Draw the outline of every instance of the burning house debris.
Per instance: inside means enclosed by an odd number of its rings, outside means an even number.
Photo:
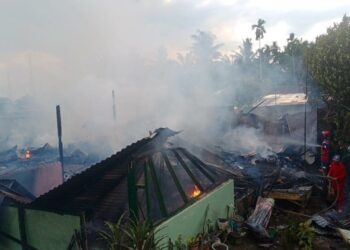
[[[78,234],[71,230],[72,236],[62,238],[62,244],[67,244],[73,240],[92,247],[104,245],[100,241],[96,241],[99,232],[105,228],[105,221],[116,222],[123,214],[144,221],[151,220],[156,226],[171,225],[176,222],[171,218],[185,218],[182,213],[193,214],[203,202],[225,197],[226,206],[219,203],[207,203],[214,211],[218,206],[223,208],[223,213],[227,215],[228,225],[221,230],[226,231],[233,237],[237,232],[239,238],[245,228],[252,233],[261,246],[271,245],[274,241],[269,232],[269,222],[274,219],[274,209],[279,207],[279,202],[287,201],[300,207],[306,207],[313,191],[321,190],[324,182],[323,177],[305,170],[301,161],[293,160],[291,151],[272,153],[266,157],[253,153],[243,155],[238,152],[228,152],[216,146],[214,152],[185,142],[175,132],[163,128],[157,130],[149,136],[127,147],[121,151],[75,175],[62,184],[30,202],[28,198],[33,199],[28,193],[24,193],[28,213],[33,210],[52,216],[59,213],[68,219],[68,215],[85,218],[75,225]],[[330,216],[313,217],[316,225],[326,222],[327,226],[334,222],[328,222]],[[3,155],[5,159],[17,160],[12,150]],[[76,150],[70,158],[77,160],[85,154]],[[40,151],[48,149],[47,145],[43,149],[31,150],[33,160]],[[169,230],[169,241],[175,241],[179,232],[175,235]],[[345,220],[337,219],[344,231],[347,226]],[[219,195],[223,187],[228,191],[229,196]],[[227,183],[229,179],[234,179],[234,188]],[[256,207],[252,214],[248,213],[251,207]],[[64,237],[55,233],[49,237]],[[234,206],[239,210],[229,210]],[[20,199],[11,199],[18,203]],[[233,206],[233,197],[236,204]],[[229,215],[234,212],[233,218]]]
[[[267,229],[272,212],[272,211],[274,204],[274,200],[270,198],[265,198],[259,197],[257,201],[257,203],[253,213],[251,214],[246,223],[249,229],[261,239],[259,240],[269,240],[270,237],[266,229]]]
[[[71,146],[64,149],[63,160],[58,158],[57,149],[47,144],[39,148],[26,147],[21,149],[16,147],[0,152],[1,178],[6,179],[14,178],[38,198],[34,199],[27,193],[18,194],[4,190],[2,195],[16,204],[26,204],[27,209],[67,215],[84,215],[84,221],[80,221],[80,234],[65,240],[76,241],[81,245],[85,237],[90,246],[99,245],[95,240],[105,221],[116,222],[124,214],[135,217],[142,221],[149,220],[156,225],[171,224],[171,218],[196,206],[197,201],[209,199],[219,191],[222,185],[229,187],[228,179],[234,179],[231,198],[224,201],[229,208],[235,202],[235,216],[241,216],[239,220],[226,221],[228,226],[221,231],[231,232],[247,228],[261,245],[272,244],[273,240],[269,233],[268,226],[274,209],[279,209],[279,203],[284,201],[302,208],[306,207],[313,193],[323,191],[325,178],[305,168],[306,148],[311,158],[316,151],[315,128],[317,111],[310,105],[304,97],[297,94],[274,96],[274,106],[270,95],[247,113],[237,113],[226,110],[220,119],[226,120],[218,131],[208,138],[216,137],[212,143],[202,143],[200,148],[176,136],[179,132],[161,128],[151,132],[149,137],[136,142],[118,153],[99,163],[95,156],[86,154],[77,147]],[[301,132],[306,126],[305,120],[301,119],[307,110],[309,113],[307,137]],[[62,178],[62,166],[60,162],[64,162],[64,184]],[[275,115],[268,122],[265,118],[270,114]],[[176,237],[170,234],[169,241],[175,241]],[[255,207],[251,215],[249,210]]]
[[[149,220],[156,225],[172,223],[170,218],[195,207],[196,201],[209,199],[220,191],[221,186],[229,187],[228,179],[233,179],[235,187],[231,189],[232,195],[224,201],[229,208],[235,198],[236,216],[241,216],[238,221],[232,220],[231,225],[238,225],[239,230],[246,227],[262,245],[272,244],[273,240],[269,234],[268,227],[275,204],[285,201],[305,209],[313,191],[322,191],[326,179],[305,168],[306,152],[312,157],[316,150],[316,130],[317,110],[300,94],[283,95],[267,96],[247,113],[238,113],[227,110],[220,116],[225,121],[217,132],[217,125],[207,131],[215,131],[201,147],[195,146],[177,136],[178,132],[163,128],[151,132],[149,137],[137,142],[98,164],[97,159],[75,147],[60,148],[60,158],[58,158],[57,149],[47,144],[39,148],[26,147],[22,149],[16,147],[0,152],[1,178],[15,178],[37,197],[32,201],[28,197],[11,199],[19,204],[26,200],[27,208],[55,214],[74,215],[83,215],[85,221],[80,221],[80,234],[74,233],[70,241],[78,241],[81,246],[85,237],[90,246],[99,245],[95,240],[100,230],[105,229],[104,221],[115,222],[124,214],[142,221]],[[233,226],[229,226],[221,231],[234,232]],[[169,235],[169,241],[176,241],[175,235]],[[64,180],[62,180],[62,162],[64,162]],[[16,197],[8,192],[7,197]],[[255,206],[254,213],[248,212]],[[307,111],[309,120],[305,120]],[[270,115],[270,120],[265,120]]]
[[[78,215],[84,214],[84,231],[81,231],[81,237],[87,237],[89,243],[93,245],[99,230],[103,227],[105,221],[115,222],[124,213],[136,216],[142,220],[150,220],[158,224],[201,199],[219,187],[229,179],[229,175],[220,168],[208,165],[203,162],[184,148],[169,146],[166,140],[175,133],[168,129],[158,129],[151,137],[145,138],[129,146],[123,150],[107,159],[96,164],[71,178],[61,185],[37,198],[27,206],[28,211],[32,209],[48,213],[68,215]],[[225,196],[229,202],[233,203],[233,186],[226,184],[226,188],[229,192],[229,196]],[[216,200],[221,196],[216,195]],[[71,240],[66,238],[65,242]]]
[[[313,32],[335,18],[330,15],[350,7],[349,3],[308,4],[249,1],[237,7],[235,1],[188,1],[163,0],[157,1],[112,1],[103,4],[92,2],[39,4],[29,7],[25,4],[4,4],[7,15],[1,15],[5,41],[1,46],[0,83],[0,249],[61,250],[83,250],[99,248],[135,248],[145,250],[161,249],[157,243],[166,244],[170,250],[227,249],[252,249],[241,245],[242,241],[251,241],[267,248],[274,244],[273,249],[311,249],[316,234],[342,238],[349,243],[350,225],[349,220],[350,201],[343,191],[349,191],[350,179],[341,161],[350,168],[350,148],[347,156],[343,157],[350,142],[349,85],[350,18],[346,15],[323,34]],[[185,131],[180,134],[164,127],[151,132],[148,137],[135,141],[147,131],[161,124]],[[319,133],[323,128],[331,131],[319,154]],[[198,29],[190,36],[191,44],[186,46],[181,34]],[[239,48],[229,48],[239,40],[238,33],[247,35]],[[249,25],[257,13],[263,14],[256,24]],[[102,161],[90,152],[111,156]],[[294,18],[311,13],[314,20]],[[254,31],[255,39],[246,33],[243,26]],[[296,29],[287,37],[282,37],[291,26]],[[57,128],[52,110],[56,104]],[[320,154],[323,170],[318,169]],[[61,117],[60,107],[65,109]]]
[[[50,145],[46,144],[41,147],[35,148],[28,147],[21,149],[16,146],[2,152],[0,152],[0,179],[15,179],[36,196],[43,194],[62,183],[62,171],[60,163],[58,159],[58,150]],[[66,163],[64,170],[65,180],[76,174],[82,171],[99,160],[98,155],[89,154],[89,156],[74,146],[71,146],[64,151],[66,156],[64,159]]]
[[[308,160],[301,151],[302,146],[294,142],[280,147],[278,152],[274,152],[272,148],[268,148],[254,152],[247,153],[246,147],[243,152],[235,151],[228,151],[221,147],[213,147],[209,150],[199,147],[191,147],[197,156],[210,165],[218,166],[235,180],[235,197],[237,212],[241,215],[247,218],[247,226],[261,245],[271,245],[273,240],[266,229],[270,219],[273,206],[259,206],[259,200],[267,199],[273,203],[270,204],[277,204],[276,209],[285,213],[290,213],[285,208],[292,208],[297,211],[301,209],[308,209],[310,199],[318,199],[315,213],[320,214],[329,209],[324,198],[324,192],[325,188],[328,184],[329,180],[326,176],[320,175],[317,166],[313,165]],[[348,227],[345,223],[339,225],[341,229],[332,230],[335,236],[340,237],[340,231],[344,233]],[[251,222],[256,220],[256,214],[263,213],[265,207],[267,212],[261,219],[265,222],[261,224]],[[254,212],[250,215],[248,211],[255,206]],[[341,214],[335,212],[337,218],[340,220]],[[286,216],[280,214],[276,216]]]
[[[126,208],[128,188],[135,197],[128,197],[135,199],[133,211],[142,217],[157,221],[177,210],[193,199],[214,188],[228,178],[227,174],[219,169],[206,165],[184,148],[167,148],[164,144],[169,135],[167,129],[157,131],[152,138],[146,138],[130,146],[124,150],[108,159],[97,164],[70,179],[64,184],[36,199],[32,204],[36,208],[43,208],[55,211],[68,211],[85,212],[88,219],[116,221]],[[127,186],[127,178],[135,178],[135,187]],[[116,202],[111,203],[113,196]],[[79,183],[86,183],[82,187]]]

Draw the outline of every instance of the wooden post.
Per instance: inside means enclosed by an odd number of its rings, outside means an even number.
[[[59,156],[61,165],[62,173],[62,184],[64,181],[64,169],[63,156],[63,152],[62,135],[62,131],[61,118],[60,107],[58,104],[56,107],[57,125],[58,134],[59,152]]]
[[[147,219],[150,220],[151,218],[151,214],[150,212],[152,208],[151,207],[150,196],[149,192],[150,192],[149,188],[149,184],[148,169],[148,165],[146,161],[144,164],[144,170],[145,186],[145,194],[146,198],[147,214]]]
[[[138,210],[137,193],[136,180],[135,173],[135,169],[132,162],[131,162],[128,168],[128,178],[127,176],[128,184],[128,197],[129,207],[130,217],[133,219],[137,220],[139,217]]]

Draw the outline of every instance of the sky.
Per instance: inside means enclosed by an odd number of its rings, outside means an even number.
[[[113,63],[112,57],[139,57],[143,60],[150,60],[160,48],[166,48],[169,57],[176,59],[177,53],[187,51],[191,44],[191,35],[198,30],[209,31],[215,34],[218,42],[224,45],[220,48],[224,54],[237,50],[243,39],[249,37],[254,39],[254,31],[250,28],[260,17],[266,21],[266,33],[262,43],[271,43],[276,40],[280,46],[284,45],[290,32],[294,32],[296,36],[309,40],[314,40],[316,36],[325,32],[327,27],[340,20],[343,15],[350,11],[350,1],[346,0],[295,0],[291,1],[267,0],[263,1],[255,0],[121,0],[63,0],[59,1],[47,0],[0,0],[0,79],[2,83],[0,90],[10,92],[8,84],[29,81],[28,78],[38,77],[44,71],[51,77],[64,77],[63,71],[73,69],[71,73],[77,76],[88,74],[96,75],[103,74],[104,69]],[[29,91],[33,86],[24,86],[22,91],[11,93],[17,97]],[[125,61],[119,67],[127,65]]]
[[[334,22],[340,20],[341,16],[350,11],[350,0],[283,0],[267,0],[263,1],[255,0],[121,0],[117,1],[109,0],[63,0],[59,1],[47,0],[0,0],[0,26],[2,33],[0,49],[2,55],[17,53],[30,50],[44,52],[59,55],[70,50],[80,48],[80,53],[85,53],[90,49],[96,50],[100,47],[108,47],[114,50],[119,45],[142,51],[154,50],[154,47],[164,46],[168,49],[174,51],[182,51],[189,47],[191,34],[198,30],[210,31],[217,35],[218,40],[228,48],[234,49],[245,37],[255,37],[251,27],[259,18],[265,19],[267,32],[264,41],[270,43],[276,40],[281,45],[285,43],[289,33],[294,32],[296,36],[311,40],[318,34],[325,32],[326,28]]]
[[[343,15],[350,12],[350,0],[325,1],[321,0],[214,0],[113,0],[0,0],[0,96],[8,97],[14,100],[27,95],[37,97],[51,112],[57,104],[62,104],[62,112],[66,122],[75,126],[79,123],[78,129],[92,127],[91,131],[100,129],[105,120],[103,110],[109,110],[111,103],[111,89],[116,89],[118,113],[127,121],[131,121],[131,110],[155,109],[149,102],[156,86],[151,81],[157,82],[156,76],[146,80],[136,76],[141,72],[147,72],[147,64],[151,63],[158,54],[166,49],[168,57],[176,59],[178,53],[185,53],[191,46],[191,37],[197,30],[208,31],[216,35],[217,43],[222,43],[221,52],[229,54],[236,50],[246,37],[254,38],[254,31],[250,28],[260,18],[265,20],[266,34],[261,44],[277,41],[280,46],[284,45],[291,31],[298,37],[309,40],[314,40],[316,36],[326,32],[326,28],[336,22],[340,21]],[[92,124],[86,122],[90,115],[100,115]],[[70,131],[72,137],[82,131]],[[162,85],[158,84],[157,89],[162,92]],[[69,119],[64,115],[71,111]],[[258,42],[254,41],[255,49]]]

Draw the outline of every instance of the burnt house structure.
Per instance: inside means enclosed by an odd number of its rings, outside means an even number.
[[[37,197],[62,184],[62,169],[61,164],[58,160],[58,150],[47,143],[41,147],[35,148],[19,148],[15,146],[10,149],[0,152],[0,179],[14,179],[24,187],[36,197]],[[98,157],[87,155],[78,149],[73,148],[73,150],[66,150],[64,174],[66,180],[75,174],[85,169],[97,161]]]
[[[75,176],[56,188],[41,196],[31,203],[31,207],[64,213],[78,214],[83,212],[87,220],[108,221],[116,221],[122,213],[131,210],[142,219],[150,219],[154,221],[159,221],[168,217],[194,200],[203,193],[210,191],[228,178],[227,173],[217,168],[204,163],[184,148],[172,147],[166,147],[166,140],[177,133],[167,129],[160,129],[151,137],[143,139],[129,146],[118,153]]]
[[[129,215],[133,214],[142,220],[146,219],[151,220],[155,224],[159,224],[190,206],[219,186],[230,177],[228,173],[219,168],[205,163],[184,148],[171,146],[167,143],[170,138],[178,133],[166,128],[156,130],[151,136],[138,141],[132,144],[108,158],[73,176],[62,184],[37,198],[25,207],[28,212],[43,214],[55,221],[58,215],[57,224],[62,226],[61,230],[52,229],[51,233],[42,232],[41,241],[44,234],[48,234],[46,241],[38,243],[31,243],[32,248],[41,249],[43,245],[46,249],[59,249],[68,245],[79,233],[80,241],[90,245],[96,240],[98,231],[103,228],[106,221],[114,222],[118,220],[122,214]],[[61,245],[54,248],[46,248],[50,238],[52,242]],[[45,227],[47,222],[43,220],[32,226],[36,228],[41,224]],[[64,235],[59,231],[71,232],[71,239]],[[23,243],[23,238],[16,241]]]

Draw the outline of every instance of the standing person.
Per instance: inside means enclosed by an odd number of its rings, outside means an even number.
[[[345,165],[347,174],[345,188],[346,195],[345,196],[345,207],[344,211],[347,215],[350,211],[350,173],[350,146],[348,146],[347,149],[347,153],[343,156],[342,161],[344,164]]]
[[[344,197],[346,173],[345,167],[343,163],[341,162],[340,157],[339,155],[335,155],[333,158],[329,171],[328,176],[333,178],[332,182],[331,183],[331,187],[337,195],[338,199],[337,200],[337,204],[338,212],[342,212],[342,211],[344,207]]]
[[[331,151],[331,143],[330,139],[331,133],[329,130],[324,130],[323,132],[322,130],[323,139],[321,147],[321,163],[322,171],[325,175],[326,174],[330,163]]]

